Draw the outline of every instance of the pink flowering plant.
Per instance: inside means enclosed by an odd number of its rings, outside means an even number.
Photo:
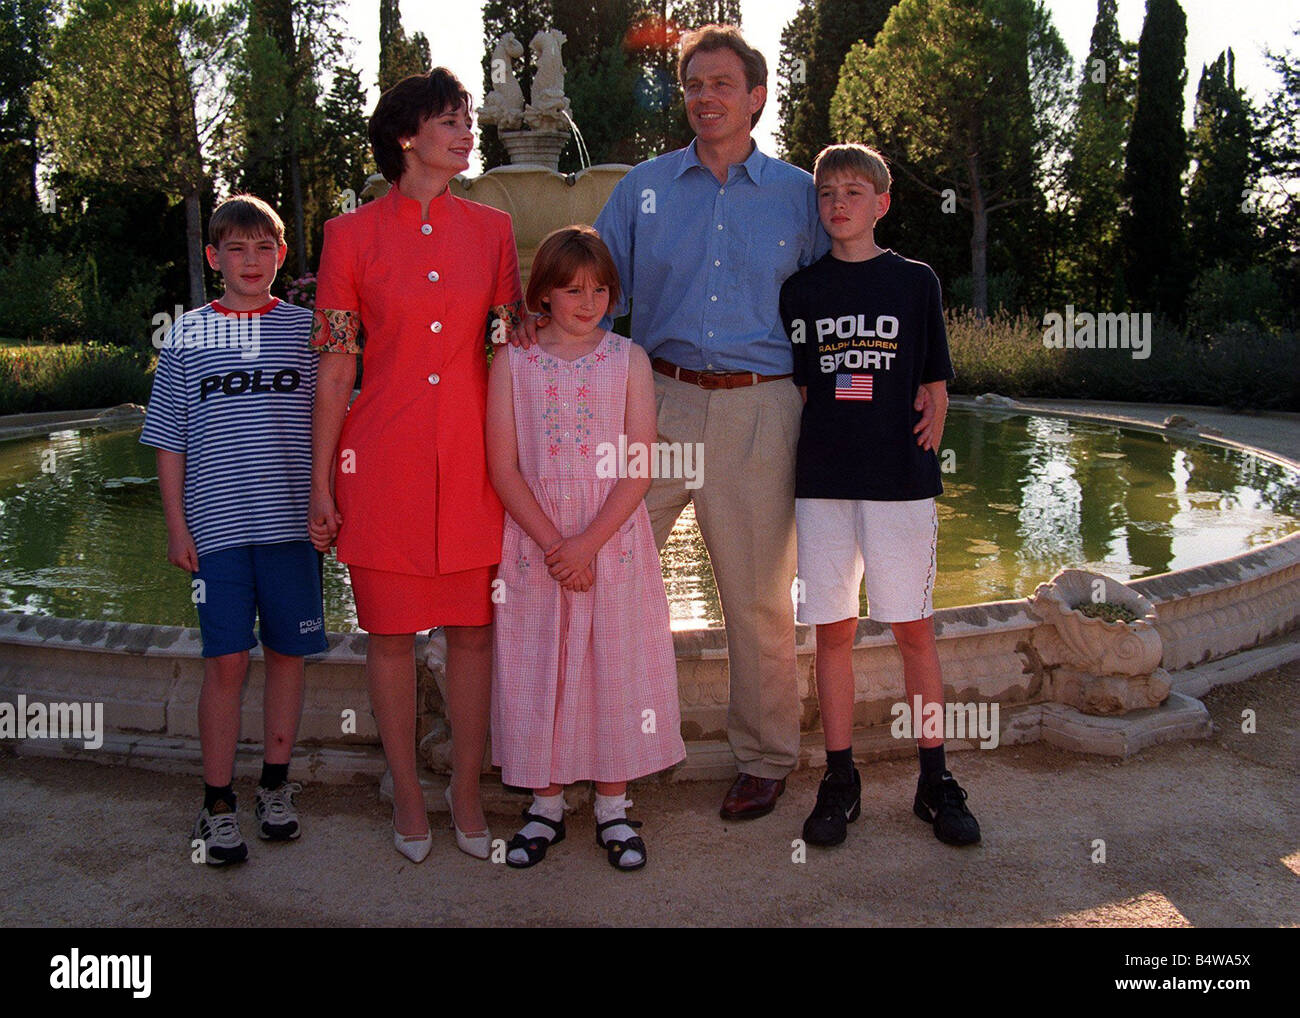
[[[316,274],[310,272],[302,276],[291,280],[287,283],[285,291],[285,300],[292,304],[309,308],[314,308],[316,293],[317,279]]]

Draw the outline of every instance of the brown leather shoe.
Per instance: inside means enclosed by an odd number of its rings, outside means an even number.
[[[765,779],[741,772],[737,777],[724,799],[720,814],[723,819],[730,820],[754,819],[769,814],[774,808],[778,797],[784,792],[785,779]]]

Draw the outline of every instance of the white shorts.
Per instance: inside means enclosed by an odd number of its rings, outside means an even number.
[[[887,501],[796,499],[797,544],[798,548],[797,620],[806,624],[827,624],[859,616],[859,589],[865,574],[870,619],[884,623],[911,622],[933,615],[932,594],[936,572],[937,514],[934,498],[909,501]]]

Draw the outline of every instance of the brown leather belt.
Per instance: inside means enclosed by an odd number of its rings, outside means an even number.
[[[694,384],[703,389],[728,389],[753,385],[758,383],[790,378],[791,374],[764,375],[746,371],[714,372],[699,372],[677,366],[661,358],[652,358],[652,366],[655,371],[689,384]]]

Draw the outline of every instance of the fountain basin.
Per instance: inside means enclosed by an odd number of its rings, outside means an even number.
[[[1048,698],[1066,649],[1058,632],[1020,598],[938,609],[935,622],[947,700],[999,704],[1002,708],[1001,743],[1047,738],[1072,748],[1123,754],[1164,738],[1208,734],[1208,718],[1195,700],[1231,662],[1216,672],[1205,668],[1295,629],[1300,619],[1300,534],[1294,533],[1215,561],[1132,580],[1127,585],[1152,603],[1173,692],[1165,706],[1132,719],[1146,734],[1137,739],[1121,719],[1088,719]],[[198,633],[194,628],[0,612],[0,700],[95,701],[103,703],[107,733],[103,749],[91,752],[73,744],[22,742],[22,751],[67,753],[161,768],[197,771],[199,759],[195,708],[203,674]],[[327,653],[310,659],[301,737],[307,772],[319,780],[371,780],[384,769],[364,683],[365,634],[334,632]],[[696,625],[674,631],[687,761],[674,777],[724,778],[735,771],[725,739],[727,668],[725,631]],[[865,618],[860,620],[854,649],[856,750],[863,757],[909,754],[912,744],[889,738],[890,708],[903,698],[901,662],[887,627]],[[806,627],[797,627],[797,682],[803,706],[804,764],[819,761],[820,739],[813,672],[814,634]],[[417,651],[423,705],[420,738],[432,731],[438,719],[437,681],[445,655],[438,635],[418,638]],[[261,658],[256,651],[245,698],[242,729],[255,739],[261,728]],[[1271,463],[1293,470],[1289,462],[1265,456]]]

